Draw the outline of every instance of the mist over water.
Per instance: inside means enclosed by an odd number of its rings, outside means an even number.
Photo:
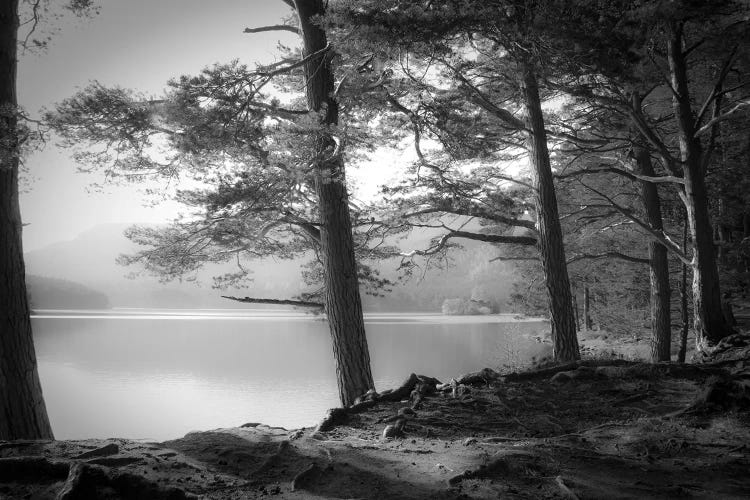
[[[278,310],[248,311],[205,310],[193,311],[123,309],[112,311],[38,311],[33,320],[37,355],[46,403],[57,439],[121,437],[125,438],[163,440],[181,436],[190,431],[236,426],[250,421],[291,428],[315,425],[328,408],[339,406],[328,326],[322,319]],[[523,362],[548,354],[548,346],[533,339],[548,328],[546,322],[512,322],[508,316],[450,317],[422,314],[375,314],[366,316],[368,339],[377,390],[398,386],[412,371],[446,380],[469,371]]]

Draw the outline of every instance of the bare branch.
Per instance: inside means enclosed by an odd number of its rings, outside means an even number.
[[[698,137],[707,132],[711,130],[712,127],[721,121],[725,120],[738,111],[744,107],[750,105],[750,100],[746,100],[740,102],[729,110],[719,115],[712,119],[708,122],[702,127],[695,132],[694,137]]]
[[[518,184],[527,188],[533,190],[534,188],[532,184],[518,179],[516,178],[497,173],[492,173],[492,177],[502,180]]]
[[[648,224],[637,217],[628,209],[620,205],[605,194],[586,184],[582,181],[579,181],[583,186],[604,199],[616,210],[632,221],[637,225],[646,231],[651,238],[660,243],[675,254],[681,261],[688,265],[692,265],[692,261],[677,244],[670,240],[664,232],[653,228]]]
[[[300,307],[318,308],[322,309],[325,305],[317,302],[297,300],[283,299],[270,299],[246,297],[222,296],[220,297],[238,302],[249,303],[282,305],[288,305]]]
[[[414,137],[414,149],[421,164],[437,173],[441,180],[444,181],[444,173],[441,169],[427,161],[421,149],[421,134],[418,115],[413,111],[402,104],[389,93],[386,96],[388,101],[391,105],[410,119],[411,124]]]
[[[500,243],[521,245],[528,246],[535,246],[538,242],[537,238],[530,236],[524,236],[502,235],[477,233],[462,231],[452,231],[443,237],[446,239],[460,238],[493,243]]]
[[[613,258],[641,264],[647,264],[650,262],[648,258],[636,257],[614,251],[607,252],[596,254],[582,254],[573,256],[567,260],[567,264],[571,264],[583,260],[593,260],[607,258]]]
[[[566,92],[574,96],[593,100],[601,105],[610,107],[629,117],[638,131],[650,144],[658,154],[664,165],[671,173],[675,174],[679,170],[675,167],[679,162],[673,157],[669,149],[659,135],[649,124],[643,114],[641,109],[636,109],[629,104],[615,98],[607,96],[595,94],[591,89],[562,85],[549,82],[553,88]]]
[[[426,250],[414,250],[399,254],[402,257],[410,258],[416,256],[429,256],[437,254],[448,246],[448,240],[455,238],[460,238],[493,243],[515,244],[526,246],[535,246],[537,243],[537,238],[530,236],[519,236],[476,233],[463,231],[446,228],[449,232],[443,235],[436,243]]]
[[[711,92],[706,99],[697,115],[696,123],[700,123],[709,108],[711,103],[722,95],[722,90],[724,81],[730,70],[739,46],[735,46],[725,61],[721,69]]]
[[[293,26],[287,25],[274,25],[266,26],[255,28],[245,28],[242,33],[257,33],[275,31],[286,31],[294,33],[299,35],[299,29]]]
[[[489,212],[480,207],[471,206],[467,209],[463,209],[454,207],[442,206],[444,207],[431,207],[404,214],[400,217],[406,218],[429,214],[440,213],[448,213],[458,215],[477,217],[512,226],[525,228],[537,233],[536,224],[533,221],[509,217]]]
[[[692,45],[684,50],[683,52],[683,56],[686,57],[693,51],[702,45],[706,42],[706,38],[702,38],[696,42]]]
[[[489,260],[489,262],[502,261],[538,261],[540,260],[538,256],[530,257],[513,257],[499,256]]]
[[[32,26],[27,33],[22,44],[24,52],[28,48],[28,44],[29,40],[35,31],[39,23],[39,16],[40,0],[35,0],[32,5],[32,18],[24,23],[25,24],[31,22]]]
[[[625,108],[625,113],[628,115],[638,131],[653,147],[657,152],[662,161],[664,167],[674,174],[679,170],[676,168],[677,162],[670,152],[666,145],[651,126],[647,122],[640,109],[635,109],[629,106]]]
[[[310,54],[302,59],[294,63],[266,73],[262,72],[258,72],[259,75],[270,78],[290,71],[294,69],[302,66],[309,61],[327,52],[331,47],[329,43],[326,46],[319,50]]]
[[[652,183],[675,183],[684,185],[686,181],[682,178],[674,176],[648,176],[639,174],[615,167],[607,166],[608,167],[603,167],[588,169],[583,169],[565,174],[556,174],[553,176],[557,179],[562,179],[576,177],[583,175],[605,173],[612,173],[623,176],[635,181],[644,181]]]

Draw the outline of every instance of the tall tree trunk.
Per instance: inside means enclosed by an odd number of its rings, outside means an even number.
[[[724,222],[726,215],[726,201],[722,198],[718,198],[718,217],[719,221],[716,225],[716,238],[715,238],[717,249],[717,262],[723,265],[727,263],[726,247],[731,241],[731,231],[727,232]],[[722,169],[725,169],[722,164]]]
[[[684,201],[686,206],[690,232],[693,242],[693,259],[692,263],[693,279],[694,327],[696,335],[696,345],[698,352],[704,352],[710,349],[711,345],[733,331],[722,314],[720,284],[708,207],[708,195],[703,168],[703,155],[700,139],[695,137],[696,125],[691,105],[688,85],[687,68],[682,40],[682,24],[676,23],[671,26],[668,43],[668,57],[671,81],[674,90],[673,99],[673,110],[675,115],[685,184]]]
[[[539,247],[548,295],[553,343],[553,353],[556,361],[571,361],[580,359],[580,355],[562,235],[548,149],[546,134],[536,74],[531,62],[527,61],[520,65],[528,131],[527,143],[534,181],[536,210],[538,215]]]
[[[344,406],[352,404],[356,398],[374,387],[366,336],[358,281],[348,197],[345,181],[345,169],[338,145],[329,128],[338,123],[338,104],[332,95],[334,84],[330,51],[324,51],[327,45],[326,33],[311,21],[313,17],[325,13],[323,0],[295,0],[303,41],[303,57],[321,52],[319,56],[311,58],[305,65],[306,89],[309,109],[323,113],[316,154],[315,168],[315,185],[319,208],[325,291],[325,305],[333,346],[340,400]]]
[[[584,321],[583,323],[585,331],[590,331],[593,325],[592,325],[590,305],[590,291],[589,287],[585,284],[583,292],[583,311]]]
[[[571,291],[572,299],[572,305],[574,314],[576,330],[580,332],[580,322],[578,305],[577,298],[577,292],[576,287],[574,284]]]
[[[671,361],[671,292],[670,287],[667,248],[660,243],[650,240],[648,244],[650,285],[651,327],[652,334],[651,351],[652,362]],[[663,221],[660,200],[657,187],[654,183],[641,181],[641,194],[648,224],[654,229],[659,231],[663,231]],[[648,149],[635,144],[633,152],[639,172],[646,176],[656,176]],[[640,95],[633,93],[633,109],[641,109]]]
[[[18,195],[18,181],[19,149],[17,131],[16,67],[18,18],[18,0],[8,0],[0,4],[0,440],[27,439],[49,439],[53,437],[42,393],[33,342],[26,287],[21,235],[22,227]]]
[[[686,359],[687,340],[689,331],[688,296],[687,279],[688,269],[686,264],[682,261],[681,266],[680,299],[681,327],[680,344],[678,354],[678,362],[684,363]],[[683,240],[682,245],[683,251],[687,252],[688,232],[688,227],[687,216],[685,216],[683,227]]]

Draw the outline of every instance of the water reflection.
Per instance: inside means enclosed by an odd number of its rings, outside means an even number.
[[[233,426],[252,421],[291,428],[314,425],[327,409],[337,405],[335,374],[327,325],[323,321],[305,316],[254,314],[226,317],[219,314],[204,322],[172,314],[113,316],[82,313],[74,315],[54,314],[34,318],[35,340],[45,398],[57,439],[112,437],[163,439],[178,437],[191,430]],[[376,315],[367,319],[367,328],[376,385],[380,390],[399,384],[411,371],[446,378],[485,367],[516,363],[545,353],[545,346],[530,339],[547,327],[540,322],[504,323],[491,318],[447,318],[419,315]]]

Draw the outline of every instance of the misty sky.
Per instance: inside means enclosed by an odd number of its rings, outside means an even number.
[[[29,114],[36,117],[41,106],[49,107],[96,79],[106,85],[118,85],[160,96],[168,79],[183,74],[194,74],[206,65],[237,59],[247,63],[272,61],[276,54],[275,46],[280,39],[289,46],[297,43],[293,34],[281,32],[247,35],[242,32],[245,27],[276,24],[291,11],[279,0],[96,0],[101,6],[100,15],[88,20],[66,19],[52,38],[49,49],[44,54],[20,54],[18,78],[19,101]],[[144,207],[144,197],[133,188],[106,187],[104,192],[90,193],[88,187],[101,178],[97,175],[76,173],[75,163],[69,157],[70,151],[56,147],[53,140],[44,150],[26,159],[30,177],[21,198],[23,220],[29,225],[24,228],[24,244],[27,251],[58,241],[70,239],[94,225],[112,222],[159,222],[168,220],[175,215],[175,206],[168,203],[154,207]]]

